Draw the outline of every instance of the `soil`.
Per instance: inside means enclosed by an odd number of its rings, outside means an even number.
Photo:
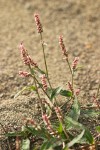
[[[96,93],[98,87],[100,76],[100,44],[99,40],[100,36],[100,1],[88,0],[60,0],[35,0],[0,0],[0,122],[4,125],[12,124],[14,125],[23,123],[23,118],[27,116],[32,118],[38,106],[36,98],[34,93],[25,92],[19,97],[14,99],[14,95],[25,86],[32,84],[32,81],[29,79],[21,78],[18,74],[19,70],[27,71],[27,67],[23,63],[20,56],[20,52],[18,46],[22,40],[28,51],[32,57],[38,64],[38,65],[44,69],[42,52],[40,38],[37,32],[35,23],[34,18],[34,13],[39,13],[43,27],[43,37],[46,44],[45,50],[46,54],[50,77],[53,86],[55,87],[65,85],[63,86],[67,87],[67,82],[70,81],[70,73],[68,67],[63,59],[62,53],[60,49],[58,41],[59,35],[63,35],[66,47],[69,52],[70,62],[72,62],[75,56],[80,58],[79,65],[80,63],[81,68],[75,76],[75,83],[76,87],[81,89],[81,103],[86,104],[92,102],[92,97],[94,93]]]

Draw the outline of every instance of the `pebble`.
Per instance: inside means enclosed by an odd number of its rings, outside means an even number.
[[[33,9],[33,7],[31,3],[29,2],[28,1],[25,5],[25,9],[29,10]]]
[[[2,92],[0,95],[0,98],[4,97],[4,94]]]

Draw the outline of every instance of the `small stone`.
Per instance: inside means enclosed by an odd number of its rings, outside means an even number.
[[[25,5],[25,8],[28,10],[32,9],[32,7],[31,3],[27,2]]]
[[[0,97],[1,99],[4,95],[2,92],[0,95]]]
[[[11,99],[14,98],[14,94],[13,93],[10,97]]]

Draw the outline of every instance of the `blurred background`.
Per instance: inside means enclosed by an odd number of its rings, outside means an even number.
[[[22,41],[32,57],[38,64],[44,70],[43,64],[42,51],[41,47],[39,34],[37,32],[35,23],[34,18],[34,13],[39,13],[44,32],[43,31],[43,36],[44,40],[47,45],[45,49],[47,61],[50,76],[53,86],[63,86],[67,88],[67,82],[70,81],[70,76],[68,67],[63,59],[62,53],[60,49],[58,39],[59,35],[63,35],[66,47],[69,52],[70,63],[72,63],[74,57],[79,57],[80,59],[79,63],[82,69],[77,72],[75,76],[75,83],[76,87],[81,89],[81,102],[86,103],[92,101],[92,96],[96,91],[98,86],[100,75],[100,41],[99,43],[100,35],[100,0],[52,0],[0,0],[0,100],[0,117],[2,121],[7,121],[14,120],[18,119],[18,115],[26,114],[32,110],[29,106],[29,102],[31,101],[31,106],[33,106],[33,101],[26,95],[21,96],[17,99],[13,99],[16,92],[18,92],[22,87],[28,85],[33,81],[20,78],[18,74],[19,70],[26,71],[28,70],[24,65],[22,61],[20,56],[20,52],[18,48],[21,41]]]

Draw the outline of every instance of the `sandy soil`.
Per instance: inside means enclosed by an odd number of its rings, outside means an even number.
[[[92,96],[96,91],[98,86],[100,75],[100,44],[99,40],[100,36],[100,0],[93,1],[95,0],[56,0],[6,0],[0,0],[0,121],[4,124],[14,124],[22,122],[22,118],[26,116],[31,117],[33,113],[37,106],[35,97],[34,93],[29,94],[29,96],[25,93],[14,100],[14,96],[22,87],[33,83],[31,82],[33,81],[20,78],[18,74],[19,70],[23,70],[25,71],[28,69],[24,66],[20,57],[20,53],[18,49],[18,45],[20,44],[20,41],[23,41],[26,47],[33,58],[37,62],[40,67],[44,68],[43,65],[42,53],[39,35],[37,33],[35,24],[34,19],[34,13],[37,12],[40,14],[44,30],[43,37],[44,35],[44,40],[47,44],[46,49],[45,48],[47,60],[51,81],[54,86],[65,85],[70,78],[68,67],[64,61],[59,47],[58,38],[61,33],[64,37],[65,43],[70,55],[70,63],[76,55],[77,56],[80,57],[80,65],[82,66],[82,70],[77,73],[75,77],[75,84],[81,88],[81,102],[86,103],[92,101]]]

